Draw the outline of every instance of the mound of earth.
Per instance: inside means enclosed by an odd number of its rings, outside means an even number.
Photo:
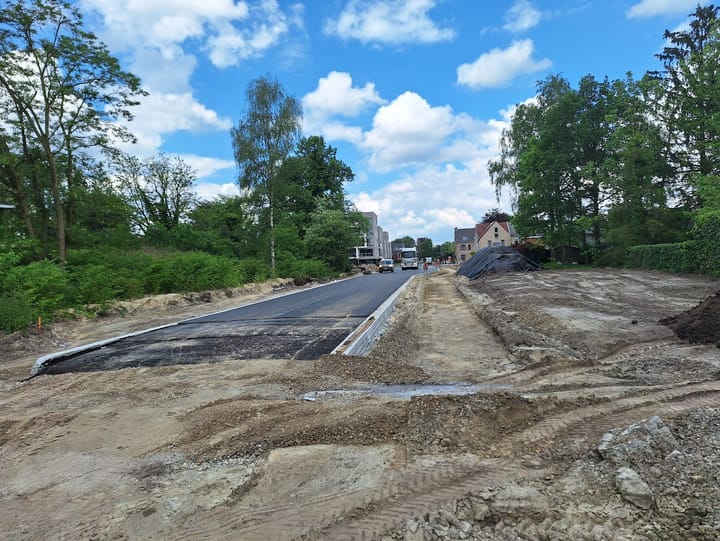
[[[688,340],[692,343],[716,343],[720,348],[720,290],[714,295],[710,296],[698,305],[678,315],[662,319],[661,322],[671,328],[679,338]]]
[[[535,271],[541,269],[540,265],[526,257],[514,249],[509,247],[488,247],[480,250],[469,260],[462,264],[456,274],[460,276],[464,276],[472,281],[488,273],[514,272],[521,271]]]

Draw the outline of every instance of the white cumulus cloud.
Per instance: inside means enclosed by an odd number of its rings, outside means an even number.
[[[696,6],[703,3],[696,0],[642,0],[630,8],[627,12],[627,18],[647,18],[661,15],[672,14],[687,14],[693,11]]]
[[[325,32],[343,39],[356,39],[364,43],[384,43],[391,44],[414,43],[431,43],[452,40],[455,35],[453,29],[440,27],[431,19],[428,13],[436,4],[436,0],[376,0],[370,1],[350,0],[338,18],[325,23]]]
[[[534,7],[532,3],[527,0],[517,0],[505,14],[505,23],[502,29],[512,32],[523,32],[535,26],[540,22],[542,15],[540,11]]]
[[[206,107],[195,99],[190,93],[152,93],[142,99],[140,105],[133,108],[134,120],[128,124],[128,128],[137,138],[138,142],[132,146],[120,145],[124,150],[140,155],[148,155],[158,152],[163,140],[163,135],[179,131],[199,132],[205,130],[229,130],[232,124],[230,120],[219,116],[216,112]]]
[[[356,144],[361,142],[362,136],[362,129],[358,126],[353,126],[334,118],[343,117],[350,118],[355,117],[374,105],[386,103],[376,90],[374,83],[367,83],[362,87],[354,87],[352,77],[347,73],[334,71],[319,79],[317,88],[302,98],[304,132],[309,133],[320,133],[330,140],[345,140]]]
[[[369,104],[381,104],[385,102],[377,92],[373,83],[368,83],[363,87],[353,87],[351,75],[343,72],[332,71],[325,77],[320,78],[317,89],[305,95],[302,101],[304,110],[322,114],[325,116],[340,115],[352,117],[358,114]]]
[[[553,63],[548,59],[542,59],[538,60],[533,58],[534,44],[530,38],[513,42],[507,49],[497,48],[481,55],[473,62],[460,65],[457,69],[457,83],[471,88],[498,87],[506,86],[519,75],[538,72],[549,68]]]
[[[413,92],[407,91],[377,111],[373,120],[372,129],[365,134],[363,147],[371,152],[370,165],[380,171],[392,169],[433,159],[446,138],[454,131],[454,117],[450,106],[433,107],[424,98]]]

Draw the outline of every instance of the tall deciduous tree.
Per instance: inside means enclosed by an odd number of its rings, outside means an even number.
[[[330,208],[321,208],[312,214],[310,225],[307,230],[304,241],[308,256],[314,259],[322,261],[332,269],[338,271],[346,271],[350,269],[351,263],[347,253],[348,248],[359,244],[362,236],[369,228],[369,220],[359,212],[352,210],[347,211]]]
[[[267,209],[270,242],[270,263],[273,273],[276,267],[275,256],[275,215],[278,172],[293,150],[299,137],[302,117],[302,109],[298,100],[286,94],[282,86],[275,80],[267,76],[251,81],[246,91],[247,111],[236,127],[231,130],[231,135],[235,158],[239,169],[239,184],[242,189],[248,190],[257,203],[259,211]]]
[[[303,237],[309,225],[313,214],[320,209],[344,210],[346,204],[344,185],[354,179],[354,175],[350,167],[337,158],[335,148],[326,144],[322,136],[310,136],[299,141],[295,155],[287,159],[278,172],[278,181],[276,185],[276,210],[283,215],[285,225],[294,225],[298,230],[299,236]]]
[[[133,156],[126,156],[119,162],[116,173],[118,179],[127,193],[134,208],[134,226],[144,233],[153,225],[169,230],[177,226],[183,218],[187,217],[196,200],[192,187],[197,175],[195,171],[179,157],[171,157],[165,154],[141,160]]]
[[[702,196],[697,189],[710,178],[717,183],[720,172],[720,22],[718,15],[720,8],[713,5],[697,6],[687,29],[665,32],[664,37],[669,43],[657,57],[663,62],[664,70],[650,74],[660,82],[662,90],[655,105],[655,112],[664,124],[671,139],[676,176],[679,181],[678,190],[693,207],[702,206]]]
[[[411,248],[415,247],[416,244],[415,239],[409,236],[405,236],[405,237],[398,238],[392,241],[392,244],[399,244],[406,248]]]
[[[59,258],[64,261],[66,253],[66,221],[67,201],[72,200],[75,158],[74,153],[80,148],[106,145],[111,132],[117,137],[131,139],[129,133],[114,121],[120,118],[131,119],[130,107],[136,104],[135,98],[142,93],[139,80],[135,76],[120,69],[119,62],[110,55],[105,45],[83,27],[83,19],[78,9],[64,0],[13,0],[0,10],[0,90],[5,111],[15,131],[33,140],[24,142],[27,149],[39,148],[50,181],[48,188],[53,201]]]

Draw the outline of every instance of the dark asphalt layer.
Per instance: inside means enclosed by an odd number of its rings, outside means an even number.
[[[118,340],[101,347],[50,360],[40,373],[53,374],[72,372],[112,370],[129,367],[187,364],[259,358],[294,359],[300,360],[313,359],[330,352],[370,315],[399,287],[417,271],[398,271],[391,273],[374,273],[336,282],[225,311],[183,321],[178,324]]]

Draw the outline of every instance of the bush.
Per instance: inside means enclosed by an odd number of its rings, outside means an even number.
[[[0,310],[0,329],[11,332],[25,328],[33,324],[37,318],[35,311],[28,300],[19,294],[13,293],[0,295],[0,302],[2,306],[2,310]]]
[[[276,271],[279,277],[292,278],[296,283],[301,284],[305,283],[313,279],[321,279],[331,277],[334,273],[325,263],[315,260],[297,259],[285,253],[284,257],[278,259]]]
[[[225,257],[211,255],[199,252],[189,252],[163,256],[153,262],[147,270],[146,277],[146,293],[163,293],[197,291],[212,289],[218,289],[235,286],[241,284],[241,276],[237,264],[237,260]]]
[[[11,294],[22,294],[23,298],[36,310],[37,314],[49,319],[56,311],[67,308],[73,305],[76,297],[70,283],[68,273],[56,263],[46,260],[31,263],[27,265],[14,267],[7,272],[2,284],[3,290]]]
[[[270,270],[267,264],[257,259],[248,259],[250,258],[241,260],[237,264],[237,269],[240,280],[240,285],[245,283],[260,282],[267,280],[270,276]]]

